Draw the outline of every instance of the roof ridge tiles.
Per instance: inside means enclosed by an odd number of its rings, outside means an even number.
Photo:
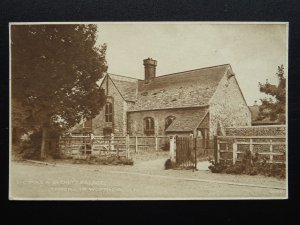
[[[154,78],[159,78],[165,76],[173,75],[177,74],[181,74],[190,72],[202,70],[214,68],[219,67],[226,66],[230,66],[230,63],[225,63],[227,64],[223,64],[214,66],[205,67],[196,69],[189,70],[178,72],[166,74],[160,75]],[[122,77],[136,80],[141,81],[145,81],[142,79],[136,78],[124,75],[117,74],[111,73],[107,73],[110,75]]]
[[[173,73],[165,74],[155,77],[156,78],[158,78],[166,76],[178,74],[182,74],[186,73],[191,72],[202,70],[214,68],[219,67],[226,66],[230,66],[230,65],[228,62],[227,64],[223,64],[214,66],[206,67],[195,69],[189,70],[178,72]]]

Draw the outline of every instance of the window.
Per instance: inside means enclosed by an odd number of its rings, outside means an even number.
[[[175,117],[174,116],[170,116],[166,118],[165,121],[165,129],[167,129],[175,119]]]
[[[112,122],[112,103],[109,103],[109,102],[105,104],[105,122]]]
[[[154,134],[154,119],[150,117],[148,117],[144,119],[144,133],[148,135],[153,134]]]

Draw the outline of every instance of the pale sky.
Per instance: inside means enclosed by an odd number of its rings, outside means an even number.
[[[142,79],[144,79],[144,74],[143,59],[150,57],[157,60],[157,76],[189,70],[230,63],[237,79],[248,105],[253,105],[254,101],[265,96],[259,92],[258,82],[265,82],[266,78],[271,83],[277,83],[276,74],[278,65],[284,64],[286,74],[287,76],[287,25],[282,23],[278,24],[235,24],[189,23],[186,22],[182,23],[103,23],[99,24],[99,31],[98,44],[107,43],[107,54],[106,58],[109,67],[107,72]]]

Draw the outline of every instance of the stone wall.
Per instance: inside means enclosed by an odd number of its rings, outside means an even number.
[[[93,134],[96,135],[103,135],[103,128],[108,127],[113,127],[113,133],[118,136],[126,135],[127,130],[126,123],[126,118],[127,104],[125,100],[124,100],[110,79],[108,79],[108,95],[107,102],[111,102],[113,105],[113,123],[106,123],[105,120],[105,106],[101,109],[100,113],[93,120]],[[106,87],[107,77],[106,77],[103,82],[101,86],[104,89],[106,94]]]
[[[226,128],[226,136],[282,136],[286,135],[286,126],[284,125],[271,125],[267,126],[256,126],[236,127],[230,127]]]
[[[155,131],[155,135],[166,135],[165,132],[165,119],[169,116],[173,116],[177,118],[186,116],[187,115],[193,114],[204,111],[203,107],[198,107],[200,108],[192,108],[172,109],[144,111],[134,112],[128,112],[128,133],[131,135],[144,135],[144,127],[143,119],[146,117],[151,117],[154,119]],[[195,125],[196,124],[200,121],[195,121]]]
[[[213,97],[212,96],[211,103],[209,108],[210,116],[210,136],[217,135],[219,132],[224,135],[226,127],[237,126],[247,126],[251,125],[251,113],[243,97],[237,82],[235,76],[230,76],[230,71],[228,71],[226,75],[222,78],[216,91]]]

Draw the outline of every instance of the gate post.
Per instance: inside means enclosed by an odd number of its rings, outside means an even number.
[[[176,141],[175,136],[170,136],[169,141],[170,139],[170,153],[169,153],[171,161],[174,162],[176,162],[176,150],[175,152],[176,145]]]
[[[139,152],[138,151],[138,138],[139,137],[135,136],[135,153]]]
[[[253,165],[253,161],[252,157],[253,153],[253,140],[254,139],[250,138],[250,143],[248,144],[250,144],[249,148],[250,148],[251,155],[250,160],[251,165]]]
[[[114,151],[115,150],[114,145],[114,133],[111,133],[111,143],[110,141],[111,145],[110,150]]]
[[[214,154],[215,162],[218,162],[219,161],[218,156],[218,140],[217,136],[214,136]]]
[[[273,153],[272,155],[273,151],[272,138],[271,140],[270,138],[270,162],[273,163]]]
[[[237,143],[236,139],[234,139],[233,146],[233,164],[235,164],[237,159]]]
[[[128,134],[127,134],[125,138],[126,148],[126,158],[130,158],[130,148],[129,150],[130,146],[129,144],[130,138]]]
[[[194,169],[198,168],[197,167],[197,163],[196,148],[196,140],[195,142],[196,138],[193,134],[190,134],[191,151],[191,154],[194,149],[194,159],[191,160],[194,160]]]
[[[195,156],[195,168],[197,171],[197,137],[198,136],[194,137],[194,142]]]
[[[91,155],[94,155],[94,148],[93,144],[94,136],[92,132],[90,135],[90,139],[91,151]]]
[[[158,146],[159,146],[158,142],[158,138],[156,134],[155,136],[155,151],[158,151]]]
[[[84,143],[84,156],[86,157],[87,143],[87,139],[84,137],[86,136],[83,137]]]

